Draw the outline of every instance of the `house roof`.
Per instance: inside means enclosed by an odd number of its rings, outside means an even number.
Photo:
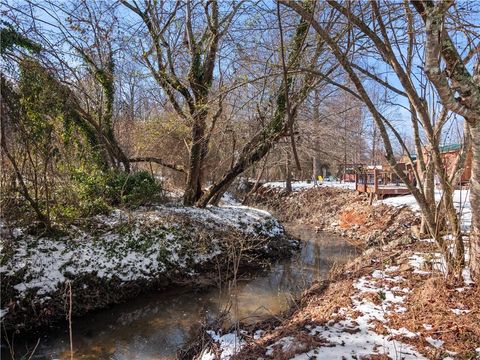
[[[439,146],[439,149],[441,153],[449,152],[458,150],[462,148],[462,144],[447,144],[449,145],[445,145]]]
[[[462,148],[463,144],[459,143],[452,143],[454,144],[440,145],[439,147],[440,153],[445,153],[459,150]],[[417,159],[417,154],[412,154],[412,159],[415,160]]]

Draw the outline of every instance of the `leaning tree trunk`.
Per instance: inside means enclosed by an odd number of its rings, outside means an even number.
[[[123,151],[114,135],[113,130],[105,135],[109,144],[108,145],[108,151],[114,162],[113,166],[117,169],[121,163],[123,166],[123,170],[128,173],[130,172],[130,162],[124,151]]]
[[[210,187],[197,203],[197,206],[201,207],[205,207],[216,194],[226,190],[231,185],[235,178],[246,170],[252,165],[264,157],[270,149],[274,140],[268,141],[261,141],[264,131],[253,138],[244,148],[239,158],[233,167],[226,172],[221,179]]]
[[[471,253],[471,269],[473,274],[478,281],[480,278],[480,121],[477,121],[475,125],[471,127],[472,150],[473,154],[472,163],[472,175],[470,183],[470,198],[472,217],[472,223],[470,235]]]
[[[264,157],[270,150],[275,143],[281,138],[282,134],[290,129],[296,115],[295,110],[285,122],[286,108],[286,95],[290,89],[293,79],[292,75],[282,82],[276,96],[276,108],[272,120],[245,145],[241,151],[240,155],[233,166],[227,171],[219,181],[215,183],[200,197],[196,203],[197,207],[205,207],[216,194],[223,192],[231,185],[235,178]],[[305,20],[301,19],[296,29],[289,54],[287,67],[292,70],[299,66],[305,39],[308,33],[309,26]],[[299,104],[305,99],[312,85],[307,79],[299,93],[299,98],[296,103]],[[309,2],[304,4],[308,12],[311,11]]]

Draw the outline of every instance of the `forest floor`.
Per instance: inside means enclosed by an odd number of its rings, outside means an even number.
[[[203,286],[216,284],[219,274],[226,277],[233,270],[223,265],[234,263],[245,269],[262,266],[279,257],[288,256],[299,243],[288,237],[280,223],[267,212],[238,205],[227,205],[205,209],[189,208],[174,204],[167,206],[157,206],[132,210],[118,209],[107,215],[99,215],[77,224],[69,226],[55,235],[32,235],[25,229],[1,222],[1,310],[0,314],[3,330],[27,330],[33,327],[48,325],[57,320],[65,318],[71,295],[72,315],[82,315],[89,311],[123,301],[147,290],[161,289],[173,284]]]
[[[434,243],[429,239],[417,239],[413,230],[419,222],[415,207],[408,196],[389,199],[369,205],[366,197],[351,191],[328,187],[300,189],[288,195],[278,186],[262,187],[253,203],[271,209],[281,219],[340,233],[365,250],[362,255],[344,267],[333,269],[328,280],[316,283],[300,297],[291,309],[284,314],[252,326],[238,326],[234,329],[219,330],[210,329],[204,339],[209,343],[196,357],[203,359],[297,359],[476,359],[480,358],[480,287],[472,282],[467,266],[457,280],[446,280],[445,265]],[[456,194],[464,219],[464,229],[468,230],[469,208],[465,202],[465,194]]]

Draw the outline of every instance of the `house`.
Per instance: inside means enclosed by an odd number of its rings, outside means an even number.
[[[355,182],[356,180],[356,174],[363,172],[364,164],[357,163],[353,163],[351,164],[344,164],[342,168],[338,177],[343,181],[341,182]]]
[[[448,174],[452,172],[459,155],[462,150],[462,144],[450,144],[446,145],[440,146],[440,152]],[[471,149],[467,155],[465,166],[463,173],[460,180],[461,184],[465,184],[469,182],[472,174],[472,165],[473,155]],[[427,158],[429,155],[428,151],[424,147],[424,156]]]
[[[456,161],[462,149],[462,144],[450,144],[452,145],[440,146],[440,151],[448,174],[452,171]],[[472,174],[472,162],[473,156],[471,148],[467,155],[467,156],[464,170],[460,180],[462,184],[469,182]]]

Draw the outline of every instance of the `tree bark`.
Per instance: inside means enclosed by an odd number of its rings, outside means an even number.
[[[292,175],[290,165],[290,158],[288,153],[286,154],[285,171],[285,180],[286,184],[285,189],[287,193],[291,193],[292,191]]]
[[[470,235],[471,253],[471,269],[474,276],[478,281],[480,278],[480,121],[477,122],[476,126],[471,126],[470,133],[471,133],[473,157],[472,162],[472,175],[470,183],[471,190],[470,193],[470,199],[472,218],[472,223]]]
[[[433,161],[430,160],[426,165],[423,174],[423,189],[425,196],[427,204],[429,204],[431,208],[431,213],[434,214],[436,213],[435,199],[435,195],[434,190],[435,192],[434,175],[434,166]],[[428,234],[428,231],[426,223],[426,218],[422,215],[420,230],[420,234]]]
[[[206,148],[208,145],[205,138],[206,122],[206,112],[202,110],[194,119],[194,122],[192,128],[192,143],[190,149],[189,165],[188,170],[185,191],[183,201],[184,205],[191,206],[195,204],[202,194],[202,189],[201,189],[203,177],[203,161],[206,156]]]
[[[312,158],[312,180],[314,183],[315,184],[320,174],[320,161],[316,153]],[[318,146],[316,143],[316,148],[317,150]]]

